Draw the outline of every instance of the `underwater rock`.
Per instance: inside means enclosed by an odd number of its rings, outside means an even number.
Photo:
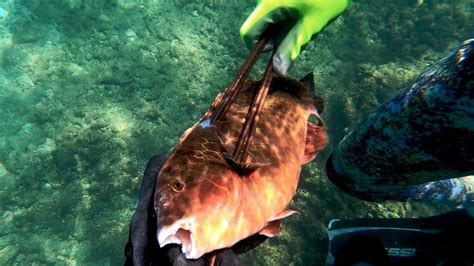
[[[64,170],[70,169],[76,167],[77,163],[73,153],[72,151],[59,148],[52,153],[53,155],[53,161],[54,163],[59,169]]]
[[[0,263],[4,265],[6,265],[11,264],[13,259],[18,255],[20,247],[17,245],[8,245],[1,248],[0,249]]]

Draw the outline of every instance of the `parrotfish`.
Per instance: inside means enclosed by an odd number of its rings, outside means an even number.
[[[296,212],[286,209],[296,192],[302,165],[311,162],[327,143],[327,136],[323,121],[320,116],[323,106],[323,100],[313,94],[313,78],[312,74],[299,81],[288,78],[274,78],[271,85],[257,124],[247,159],[247,168],[239,166],[229,159],[229,154],[234,150],[250,104],[260,81],[246,81],[226,113],[221,119],[214,121],[211,117],[212,112],[221,105],[226,92],[219,94],[209,110],[200,121],[186,131],[158,173],[154,205],[157,216],[157,236],[160,247],[173,243],[180,244],[183,252],[188,259],[195,259],[215,250],[230,247],[241,240],[253,235],[260,234],[270,237],[278,235],[281,220]]]

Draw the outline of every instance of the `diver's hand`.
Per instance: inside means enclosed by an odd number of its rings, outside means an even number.
[[[164,158],[159,156],[155,156],[149,160],[143,177],[140,191],[138,205],[130,223],[129,239],[125,247],[125,256],[126,258],[125,265],[150,265],[158,257],[157,252],[159,249],[158,241],[156,239],[156,217],[153,202],[157,175],[161,168],[164,162]]]
[[[273,24],[278,22],[295,21],[295,23],[279,45],[273,59],[274,70],[281,75],[285,75],[291,65],[300,53],[303,46],[307,44],[313,36],[322,31],[324,27],[341,14],[350,4],[352,0],[259,0],[256,8],[240,28],[240,34],[248,47],[253,46],[270,24]]]
[[[184,253],[182,253],[179,245],[168,245],[161,249],[167,249],[167,260],[158,261],[157,265],[162,265],[185,266],[206,266],[210,265],[215,266],[236,266],[240,265],[239,259],[235,253],[230,249],[225,249],[221,250],[214,254],[207,254],[200,258],[196,260],[190,260],[186,259]]]

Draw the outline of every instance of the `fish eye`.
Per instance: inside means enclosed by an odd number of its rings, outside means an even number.
[[[312,114],[308,117],[308,122],[309,122],[315,126],[322,126],[322,122],[316,115]]]
[[[185,186],[184,182],[178,179],[174,179],[176,180],[173,180],[170,184],[171,189],[176,192],[180,192],[183,191],[183,190]]]

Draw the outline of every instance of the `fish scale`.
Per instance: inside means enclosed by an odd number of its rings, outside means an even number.
[[[219,109],[226,92],[217,96],[209,111],[190,129],[186,131],[158,174],[156,190],[155,208],[159,208],[158,225],[158,239],[161,246],[172,243],[180,244],[187,258],[194,259],[215,250],[232,246],[243,239],[256,234],[271,236],[278,234],[279,220],[294,213],[286,210],[297,189],[302,164],[309,162],[325,145],[327,141],[326,133],[317,111],[317,103],[321,102],[319,98],[315,98],[306,85],[293,79],[285,78],[275,78],[272,82],[251,143],[247,163],[255,165],[255,170],[244,174],[226,159],[226,155],[234,150],[245,120],[246,114],[253,96],[259,85],[258,81],[246,81],[243,88],[222,118],[216,121],[210,121],[213,111]],[[320,121],[318,125],[313,125],[308,122],[309,115],[316,115]]]

